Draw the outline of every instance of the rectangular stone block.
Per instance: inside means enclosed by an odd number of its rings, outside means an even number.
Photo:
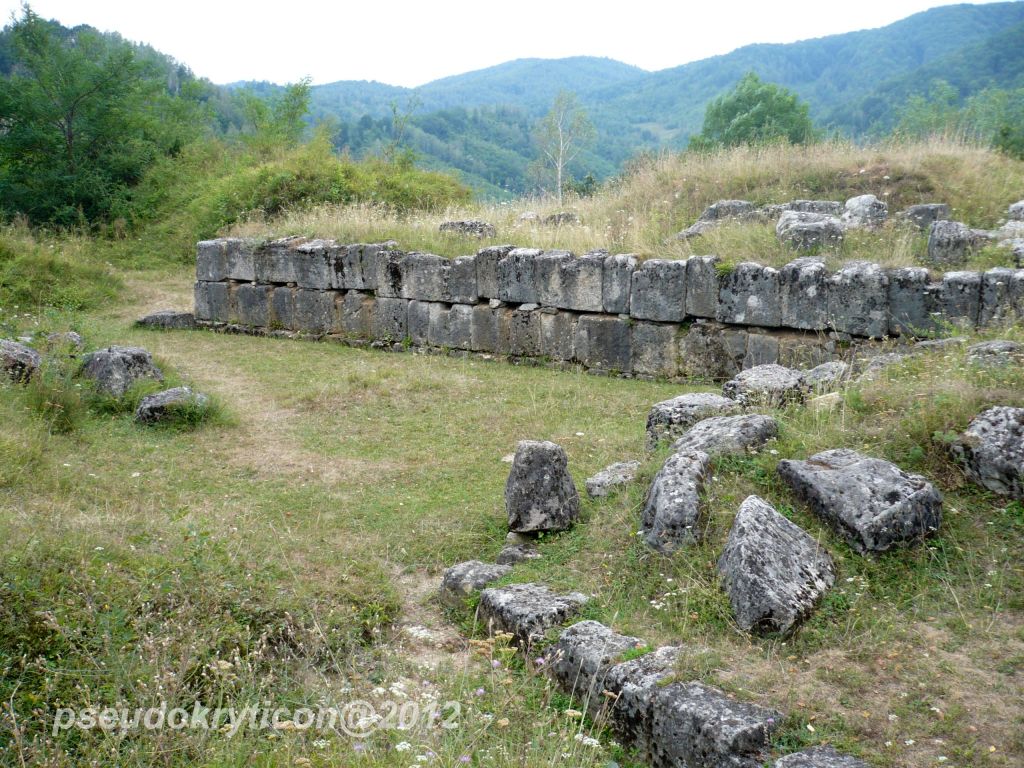
[[[276,240],[261,247],[254,254],[254,261],[255,281],[259,283],[280,285],[296,282],[296,269],[295,248],[305,240],[293,237]]]
[[[499,299],[499,293],[498,262],[516,248],[512,245],[498,245],[484,248],[477,252],[475,260],[477,279],[477,289],[480,297],[487,299]]]
[[[207,283],[210,319],[215,322],[229,322],[231,315],[231,299],[229,289],[229,284],[225,282],[216,282],[212,283]]]
[[[397,250],[382,250],[377,253],[376,264],[375,292],[377,297],[394,298],[402,298],[405,275],[405,253]]]
[[[338,290],[350,290],[363,289],[362,262],[361,244],[345,245],[334,244],[329,251],[329,258],[331,273],[331,288]]]
[[[337,326],[339,332],[351,338],[370,340],[372,337],[371,322],[372,310],[375,300],[371,295],[357,291],[349,291],[340,298],[336,305],[338,313]]]
[[[1016,322],[1021,318],[1024,307],[1024,297],[1021,293],[1021,289],[1024,284],[1024,270],[1017,270],[1006,268],[994,268],[984,273],[983,278],[979,323],[980,327],[1004,326]]]
[[[729,379],[741,371],[746,354],[747,331],[715,322],[699,321],[692,324],[680,341],[680,365],[683,375],[694,379],[715,380]]]
[[[198,282],[217,282],[227,279],[228,275],[226,252],[222,238],[197,242],[196,269],[196,277]]]
[[[455,304],[475,304],[479,297],[477,285],[477,276],[476,255],[458,257],[450,260],[445,301]]]
[[[578,316],[574,313],[566,311],[549,311],[540,312],[541,338],[540,354],[552,360],[561,361],[570,361],[575,359],[575,338]]]
[[[498,287],[498,298],[503,301],[518,304],[538,302],[538,294],[535,279],[535,261],[542,252],[537,249],[517,248],[512,250],[498,261],[497,269]]]
[[[334,319],[334,302],[336,294],[334,292],[299,288],[295,293],[295,312],[298,329],[306,333],[321,335],[331,332]]]
[[[538,357],[541,353],[541,328],[539,308],[535,305],[525,305],[518,308],[507,310],[499,316],[499,349],[502,353],[515,357]]]
[[[402,265],[402,279],[399,295],[403,298],[432,302],[446,301],[448,296],[448,275],[451,265],[450,259],[433,254],[417,252],[406,253]]]
[[[399,298],[378,296],[374,304],[371,314],[371,331],[373,340],[391,343],[399,343],[406,339],[408,332],[408,300]]]
[[[562,265],[569,262],[575,258],[569,251],[550,250],[539,253],[534,260],[534,275],[537,297],[536,301],[542,306],[556,308],[560,307],[563,299],[559,272]]]
[[[432,304],[414,300],[409,302],[408,311],[408,336],[414,346],[428,346],[429,342],[429,335],[431,319],[431,310]]]
[[[746,333],[746,350],[742,364],[744,369],[750,368],[760,365],[778,363],[780,358],[780,345],[778,337],[771,333],[762,329],[752,329]]]
[[[428,342],[431,346],[441,348],[450,348],[449,327],[449,320],[450,310],[449,305],[441,303],[430,303],[429,308]]]
[[[628,314],[630,310],[630,294],[632,286],[632,275],[638,264],[636,257],[631,254],[617,254],[605,257],[603,268],[602,303],[604,312],[612,314]]]
[[[542,306],[585,312],[603,312],[603,278],[605,255],[587,254],[577,258],[567,251],[547,251],[536,258],[535,273],[539,302]]]
[[[777,327],[781,324],[781,306],[779,272],[773,268],[749,262],[739,264],[721,278],[716,318],[721,322],[732,324]]]
[[[360,244],[360,255],[361,273],[363,285],[354,287],[359,290],[377,290],[377,277],[379,269],[379,262],[385,257],[381,255],[395,250],[393,244],[387,243],[381,244]]]
[[[447,346],[452,349],[469,350],[473,349],[473,328],[474,306],[469,304],[452,304],[448,312],[447,329],[448,342]]]
[[[296,247],[293,252],[295,281],[298,288],[321,290],[327,290],[331,288],[334,275],[334,271],[332,263],[331,243],[323,240],[314,240],[302,244]]]
[[[686,262],[686,314],[692,317],[711,319],[716,318],[719,290],[718,257],[711,255],[690,257]]]
[[[194,315],[197,320],[204,320],[208,321],[212,319],[209,291],[209,283],[201,281],[197,281],[194,286]]]
[[[632,274],[629,313],[631,317],[664,322],[681,322],[686,314],[686,261],[673,260],[651,259],[644,262]]]
[[[254,250],[251,243],[238,238],[224,238],[223,241],[226,254],[226,275],[228,279],[243,282],[255,282],[255,269]]]
[[[472,311],[471,348],[474,352],[497,353],[499,348],[499,314],[502,310],[485,303],[473,306]]]
[[[663,378],[676,378],[679,374],[679,350],[677,337],[681,326],[674,324],[663,324],[648,322],[636,322],[632,324],[631,351],[631,369],[633,374]]]
[[[271,305],[271,312],[270,327],[274,329],[298,330],[298,323],[295,308],[294,288],[282,286],[273,289]]]
[[[952,326],[956,328],[967,329],[976,327],[980,316],[982,276],[979,272],[960,271],[946,273],[941,283],[930,286],[929,290],[930,310],[938,327]]]
[[[921,336],[932,332],[937,328],[929,309],[929,275],[927,269],[918,267],[906,267],[890,270],[888,274],[889,328],[890,335]]]
[[[828,296],[828,314],[831,325],[838,332],[869,338],[883,338],[889,331],[888,277],[878,264],[867,262],[852,262],[845,265],[829,279]]]
[[[780,319],[781,326],[790,328],[810,330],[825,330],[829,328],[828,303],[828,271],[823,261],[812,257],[807,257],[794,260],[783,267],[779,273],[781,314]]]
[[[577,327],[575,345],[576,360],[586,367],[611,372],[627,373],[631,370],[632,358],[630,322],[617,317],[602,315],[580,315]]]
[[[263,285],[241,284],[235,288],[235,302],[237,307],[238,323],[248,326],[266,328],[270,327],[270,311],[272,287]]]

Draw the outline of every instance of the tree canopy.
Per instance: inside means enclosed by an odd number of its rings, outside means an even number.
[[[774,84],[763,82],[755,73],[751,72],[743,76],[733,89],[712,101],[706,109],[702,132],[691,140],[691,148],[705,148],[784,140],[795,144],[804,143],[814,138],[814,129],[810,118],[808,105],[800,101],[795,93]]]

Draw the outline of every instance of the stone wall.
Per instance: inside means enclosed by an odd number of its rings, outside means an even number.
[[[877,264],[855,262],[831,273],[815,258],[799,258],[779,270],[747,262],[726,270],[712,255],[675,261],[593,252],[576,257],[568,252],[497,246],[483,248],[475,255],[451,259],[430,254],[399,251],[394,243],[341,245],[332,241],[290,238],[262,244],[231,238],[198,243],[194,314],[200,324],[244,332],[327,337],[358,344],[413,346],[579,365],[594,370],[645,377],[729,377],[745,367],[772,362],[799,368],[852,354],[851,349],[891,336],[924,336],[955,328],[966,329],[1018,321],[1024,316],[1024,270],[994,269],[984,272],[950,272],[935,280],[924,268],[881,269]]]

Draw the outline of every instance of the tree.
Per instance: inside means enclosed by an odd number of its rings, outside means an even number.
[[[575,94],[562,90],[556,97],[550,110],[539,122],[534,129],[534,139],[540,151],[542,165],[553,174],[557,199],[561,204],[567,166],[595,139],[595,131],[585,112],[579,104]]]
[[[707,106],[701,134],[691,139],[690,147],[699,149],[784,140],[796,145],[813,140],[815,134],[809,115],[809,108],[792,92],[775,84],[762,82],[755,73],[751,72],[742,77],[731,91],[716,98]]]
[[[245,141],[257,152],[268,155],[281,148],[295,148],[300,142],[306,127],[305,118],[308,112],[311,98],[311,81],[308,77],[286,86],[279,92],[265,98],[251,89],[244,89],[238,93],[240,107],[249,131],[245,135]]]

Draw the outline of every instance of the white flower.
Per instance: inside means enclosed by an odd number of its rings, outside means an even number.
[[[399,752],[404,752],[410,750],[412,745],[408,742],[402,741],[395,745],[395,750]]]

